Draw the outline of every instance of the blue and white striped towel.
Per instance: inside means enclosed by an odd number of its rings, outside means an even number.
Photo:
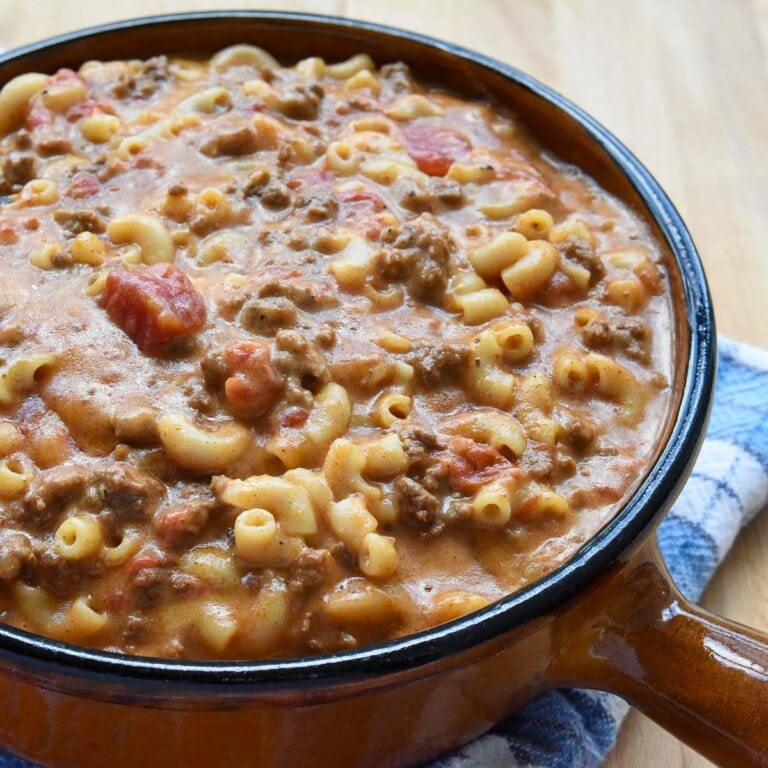
[[[696,601],[740,531],[768,502],[768,352],[720,338],[719,372],[712,418],[704,445],[688,484],[659,529],[660,545],[671,572],[683,594]],[[591,768],[600,764],[615,742],[617,731],[629,708],[625,702],[611,695],[579,690],[555,690],[544,693],[512,717],[498,724],[491,732],[452,755],[435,762],[430,768]],[[31,768],[29,763],[0,751],[0,768]]]

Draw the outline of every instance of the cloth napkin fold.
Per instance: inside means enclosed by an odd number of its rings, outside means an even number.
[[[683,492],[659,528],[659,543],[672,575],[685,596],[696,601],[741,529],[768,503],[768,352],[721,337],[715,402],[707,436],[693,472]],[[590,691],[562,689],[545,692],[483,736],[457,752],[433,762],[429,768],[592,768],[600,764],[616,741],[617,732],[630,707],[613,695]],[[0,768],[32,768],[30,763],[0,750]]]

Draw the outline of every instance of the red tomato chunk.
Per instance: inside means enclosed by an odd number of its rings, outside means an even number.
[[[111,272],[107,278],[100,305],[105,308],[110,317],[136,344],[141,351],[148,354],[158,353],[171,342],[198,332],[203,328],[207,317],[205,301],[195,289],[187,275],[170,264],[157,264],[140,271],[122,270]]]
[[[472,495],[493,480],[499,480],[505,482],[524,475],[524,471],[514,466],[492,446],[462,437],[454,437],[449,444],[448,473],[450,486],[464,494]]]
[[[225,381],[225,394],[232,407],[245,415],[256,416],[261,414],[273,406],[283,391],[283,384],[277,377],[271,365],[271,353],[269,345],[262,341],[250,340],[241,340],[229,343],[223,350],[224,360],[233,375]]]
[[[385,205],[383,199],[376,193],[370,190],[356,189],[350,189],[339,192],[337,196],[340,202],[347,205],[354,210],[359,210],[361,213],[378,212],[384,209]]]
[[[97,101],[93,99],[89,99],[74,105],[67,113],[67,118],[71,123],[84,117],[96,114],[108,114],[115,115],[116,111],[113,106],[105,102]]]
[[[462,159],[468,155],[471,148],[470,142],[462,133],[455,129],[430,122],[421,122],[417,121],[407,126],[404,131],[408,153],[417,164],[420,170],[430,175],[437,176],[444,176],[454,161]]]
[[[65,193],[68,197],[76,199],[93,196],[101,190],[101,183],[94,175],[87,173],[77,173]]]
[[[39,128],[50,125],[53,121],[53,115],[44,105],[33,99],[30,103],[29,110],[27,116],[27,127],[33,131]]]

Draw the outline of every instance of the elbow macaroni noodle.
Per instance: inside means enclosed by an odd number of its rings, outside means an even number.
[[[50,76],[37,73],[29,73],[18,76],[5,84],[0,91],[0,138],[18,127],[23,123],[31,98],[45,89],[50,81]]]
[[[281,431],[268,441],[266,447],[267,452],[277,457],[288,469],[316,463],[335,438],[341,436],[346,430],[350,417],[350,407],[349,398],[343,386],[331,382],[316,396],[313,409],[307,421],[301,430],[291,428]]]
[[[116,244],[134,243],[140,247],[142,261],[148,265],[174,261],[174,247],[172,239],[167,227],[159,217],[143,214],[131,214],[111,220],[108,229],[109,238]]]
[[[34,389],[38,381],[38,377],[56,365],[57,359],[55,355],[46,353],[38,353],[26,357],[22,357],[9,364],[0,375],[0,405],[9,405]]]
[[[181,466],[191,471],[212,473],[222,471],[231,466],[246,450],[250,441],[249,433],[243,426],[233,423],[220,425],[215,430],[200,428],[182,415],[168,413],[157,419],[157,428],[160,440],[167,453]]]
[[[57,529],[54,536],[54,551],[65,560],[83,560],[94,556],[101,550],[103,539],[100,525],[95,518],[83,515],[76,515],[65,519]]]
[[[264,475],[250,477],[245,481],[236,480],[230,481],[226,489],[221,495],[222,501],[241,509],[268,509],[279,519],[281,527],[286,533],[301,535],[309,535],[318,531],[315,513],[309,493],[300,485],[281,478]]]

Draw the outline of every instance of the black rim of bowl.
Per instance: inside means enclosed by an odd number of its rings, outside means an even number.
[[[225,684],[228,689],[256,686],[271,689],[347,682],[415,668],[468,650],[553,611],[580,592],[624,554],[648,526],[669,508],[687,476],[704,435],[712,396],[716,358],[716,341],[713,311],[702,264],[690,236],[675,207],[651,174],[619,140],[576,105],[525,73],[482,54],[427,36],[383,25],[330,16],[298,13],[234,11],[169,14],[112,23],[54,37],[0,54],[0,74],[4,63],[80,39],[150,26],[242,18],[334,27],[339,31],[367,30],[405,39],[453,54],[512,80],[575,119],[629,180],[658,224],[678,264],[682,278],[689,332],[688,367],[678,413],[666,445],[650,471],[621,511],[563,565],[540,580],[478,612],[447,624],[375,646],[320,656],[260,661],[207,662],[175,661],[96,651],[56,641],[0,624],[0,657],[11,663],[68,676],[103,676],[129,684],[175,683],[181,686],[213,690]]]

